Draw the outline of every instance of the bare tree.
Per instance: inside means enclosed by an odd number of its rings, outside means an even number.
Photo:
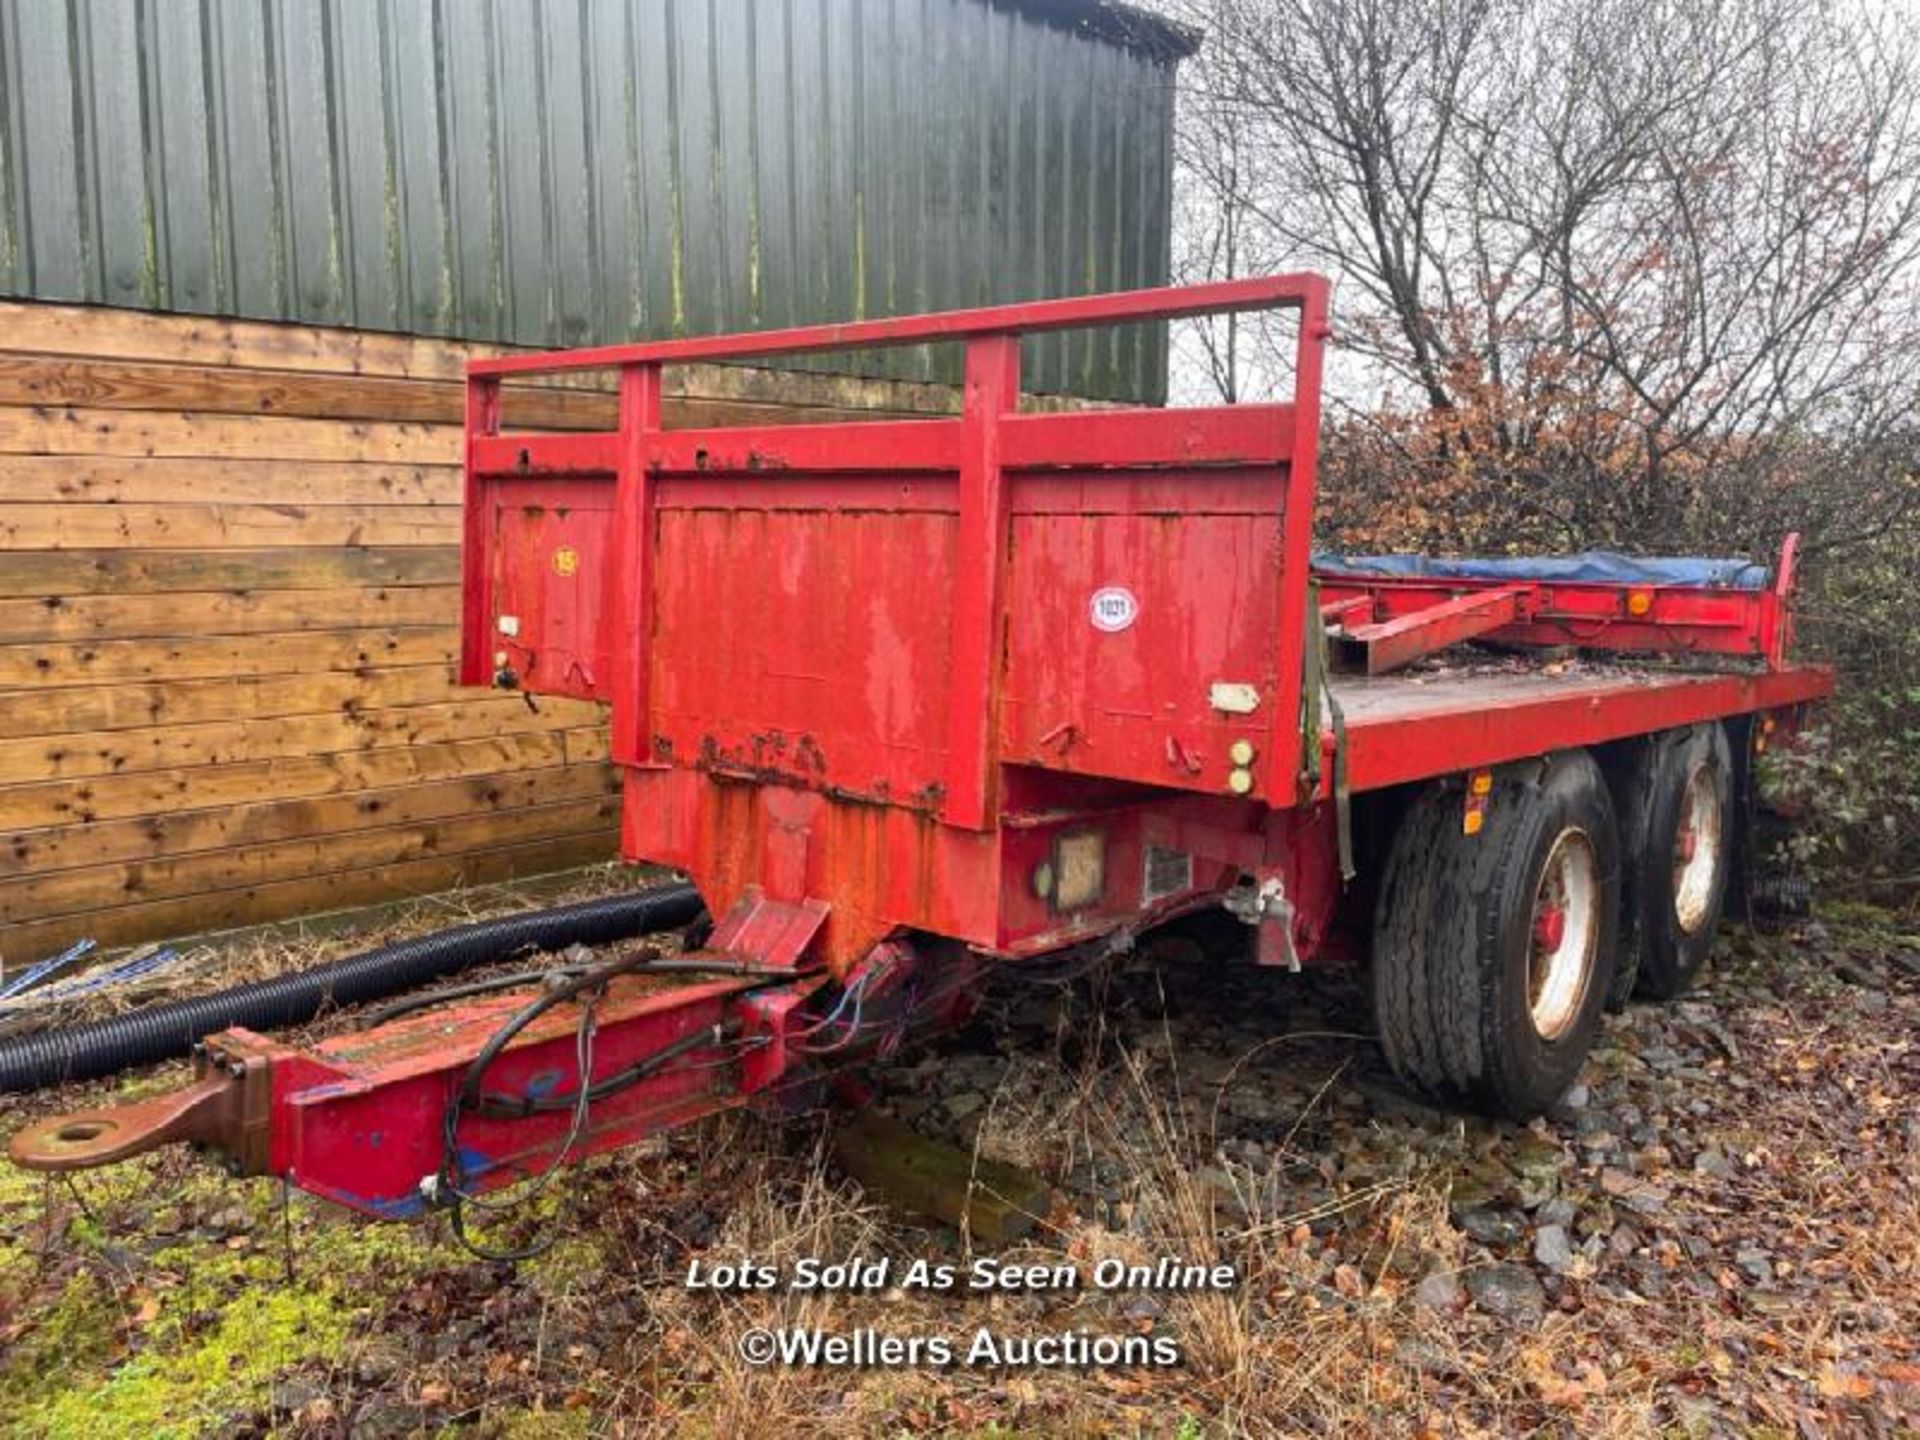
[[[1813,7],[1775,0],[1176,0],[1209,39],[1184,76],[1182,147],[1186,260],[1197,269],[1311,264],[1338,277],[1341,338],[1389,394],[1366,402],[1358,454],[1399,493],[1421,480],[1431,504],[1398,510],[1432,522],[1441,542],[1499,536],[1645,545],[1761,536],[1797,518],[1830,542],[1894,522],[1915,500],[1899,464],[1843,503],[1805,503],[1811,456],[1895,456],[1920,384],[1920,79],[1912,20],[1896,9]],[[1261,334],[1212,339],[1210,377],[1224,395],[1247,388],[1240,347],[1262,348]]]
[[[1182,121],[1176,131],[1175,233],[1179,240],[1174,277],[1184,283],[1231,279],[1278,270],[1290,261],[1285,237],[1277,234],[1258,209],[1258,195],[1269,187],[1257,172],[1275,156],[1260,128],[1238,103],[1204,88],[1184,95]],[[1231,404],[1246,397],[1247,387],[1290,352],[1259,318],[1230,314],[1181,327],[1175,338],[1192,357],[1208,389]],[[1229,51],[1209,58],[1208,71],[1217,82],[1241,58]],[[1251,363],[1250,344],[1262,363]]]

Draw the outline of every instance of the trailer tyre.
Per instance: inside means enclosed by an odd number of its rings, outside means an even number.
[[[1387,1059],[1401,1079],[1431,1097],[1528,1119],[1550,1108],[1575,1080],[1598,1030],[1612,977],[1618,928],[1619,840],[1609,792],[1593,758],[1580,750],[1555,756],[1528,775],[1496,782],[1478,835],[1463,833],[1464,801],[1459,788],[1435,785],[1416,801],[1403,820],[1390,850],[1375,912],[1372,981],[1375,1014]]]
[[[1619,808],[1625,863],[1622,882],[1622,967],[1612,991],[1616,1005],[1632,994],[1655,1000],[1672,1000],[1692,986],[1709,955],[1726,900],[1734,853],[1735,795],[1731,750],[1724,726],[1710,723],[1658,734],[1641,747],[1621,787]]]

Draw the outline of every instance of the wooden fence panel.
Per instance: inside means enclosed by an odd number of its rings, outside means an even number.
[[[107,945],[190,934],[580,864],[614,853],[619,805],[601,710],[588,704],[466,692],[452,684],[458,611],[461,367],[482,348],[400,337],[70,306],[0,303],[0,960],[10,969],[88,935]],[[954,395],[940,386],[691,366],[670,376],[670,424],[733,424],[952,411]],[[613,428],[615,403],[602,377],[508,389],[508,423],[535,428]]]

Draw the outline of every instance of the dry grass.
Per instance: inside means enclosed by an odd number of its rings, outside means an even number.
[[[1056,1165],[1063,1135],[1128,1171],[1134,1182],[1112,1225],[1064,1214],[1060,1225],[997,1258],[1024,1263],[1073,1265],[1086,1278],[1103,1259],[1148,1267],[1162,1257],[1235,1266],[1240,1282],[1228,1292],[1018,1298],[939,1294],[713,1296],[686,1292],[675,1275],[627,1257],[650,1323],[633,1337],[634,1374],[603,1399],[617,1432],[756,1436],[837,1429],[1004,1427],[1007,1433],[1275,1433],[1353,1433],[1411,1421],[1419,1371],[1394,1359],[1394,1343],[1414,1321],[1404,1286],[1394,1279],[1396,1249],[1428,1256],[1461,1249],[1440,1188],[1418,1183],[1352,1198],[1342,1209],[1367,1209],[1393,1239],[1378,1256],[1378,1277],[1331,1257],[1313,1225],[1327,1214],[1289,1210],[1282,1192],[1249,1184],[1233,1207],[1202,1175],[1182,1110],[1169,1103],[1142,1066],[1122,1086],[1079,1082],[1079,1103],[1028,1108],[1001,1099],[979,1133],[980,1154]],[[704,1265],[759,1261],[785,1267],[800,1257],[891,1256],[897,1265],[932,1253],[964,1266],[976,1252],[961,1236],[920,1230],[877,1207],[827,1168],[819,1140],[797,1151],[769,1128],[738,1121],[702,1138],[719,1152],[702,1163],[742,1177],[718,1236],[700,1252]],[[844,1335],[867,1325],[896,1334],[965,1336],[979,1326],[1010,1333],[1158,1331],[1179,1338],[1184,1364],[1166,1372],[819,1370],[745,1365],[734,1343],[749,1328],[817,1328]],[[1505,1407],[1504,1385],[1488,1385],[1482,1396],[1496,1414]],[[1454,1349],[1463,1372],[1478,1362]]]
[[[437,1226],[367,1227],[295,1198],[295,1280],[281,1278],[273,1190],[232,1186],[178,1156],[83,1182],[84,1210],[62,1190],[0,1192],[0,1347],[0,1394],[38,1420],[67,1413],[29,1373],[61,1354],[78,1414],[111,1416],[130,1375],[183,1363],[194,1332],[164,1325],[260,1296],[333,1326],[324,1345],[291,1340],[243,1382],[199,1386],[191,1415],[153,1404],[182,1433],[275,1425],[296,1433],[400,1434],[463,1423],[486,1433],[761,1436],[830,1433],[1254,1434],[1789,1433],[1912,1427],[1920,1317],[1920,1130],[1910,1120],[1920,988],[1902,983],[1876,1011],[1784,946],[1741,951],[1698,1013],[1636,1011],[1612,1027],[1590,1078],[1660,1124],[1622,1163],[1670,1195],[1657,1217],[1640,1214],[1603,1185],[1602,1161],[1564,1121],[1520,1129],[1442,1115],[1393,1099],[1338,987],[1182,968],[1122,977],[1050,1000],[1012,994],[977,1031],[880,1072],[881,1106],[1054,1182],[1049,1225],[996,1258],[1091,1269],[1104,1259],[1232,1263],[1240,1282],[1227,1293],[716,1293],[686,1288],[688,1265],[863,1257],[966,1265],[988,1251],[952,1231],[891,1213],[830,1166],[831,1117],[729,1116],[632,1152],[598,1159],[526,1222],[559,1234],[551,1254],[516,1271],[473,1262]],[[927,1336],[1095,1334],[1173,1336],[1184,1362],[1170,1369],[749,1366],[735,1341],[754,1327]],[[1580,1219],[1568,1228],[1613,1237],[1596,1262],[1582,1253],[1537,1316],[1505,1321],[1466,1299],[1436,1306],[1415,1297],[1428,1276],[1475,1280],[1498,1262],[1528,1266],[1529,1237],[1503,1250],[1462,1233],[1460,1214],[1483,1170],[1512,1174],[1542,1152]],[[1639,1058],[1716,1023],[1740,1048],[1681,1083]],[[82,1280],[112,1316],[85,1344],[63,1335]],[[1741,1248],[1759,1240],[1776,1260],[1782,1283],[1757,1286],[1736,1273]],[[365,932],[302,947],[304,964],[373,942]],[[1731,1173],[1707,1174],[1689,1163],[1701,1144],[1726,1152]],[[1247,1095],[1279,1097],[1275,1120],[1247,1120]],[[234,949],[232,966],[270,964],[278,951]]]

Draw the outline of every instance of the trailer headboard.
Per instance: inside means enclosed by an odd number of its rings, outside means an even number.
[[[680,766],[923,811],[968,829],[993,824],[1000,765],[1019,764],[1092,777],[1295,803],[1302,758],[1301,688],[1327,287],[1319,276],[1292,276],[837,325],[487,360],[469,366],[462,679],[611,701],[614,760],[629,766]],[[1020,413],[1019,337],[1039,332],[1280,307],[1300,312],[1294,398],[1288,404]],[[676,364],[926,343],[965,345],[964,407],[956,419],[668,430],[661,422],[662,369]],[[500,429],[500,383],[514,376],[598,369],[618,372],[621,423],[615,433],[533,434]]]

